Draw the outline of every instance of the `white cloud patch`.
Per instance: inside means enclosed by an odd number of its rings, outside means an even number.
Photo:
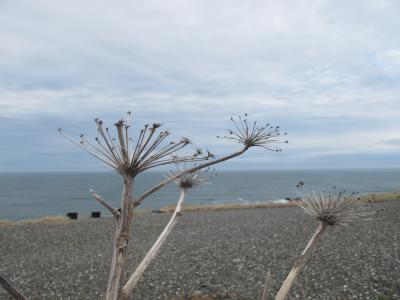
[[[112,5],[107,1],[85,2],[75,0],[59,2],[40,0],[34,3],[27,1],[2,1],[0,7],[0,118],[12,122],[23,120],[37,124],[44,122],[50,127],[69,126],[75,128],[96,116],[117,117],[129,108],[138,111],[138,122],[157,120],[168,123],[183,135],[194,135],[197,140],[210,146],[220,147],[210,139],[210,131],[213,137],[226,127],[229,116],[246,112],[256,119],[268,120],[286,127],[294,138],[286,159],[295,161],[299,155],[314,157],[323,153],[367,153],[394,151],[395,145],[384,141],[399,139],[400,95],[400,40],[398,36],[400,5],[398,1],[364,1],[340,2],[329,0],[315,2],[305,1],[251,1],[243,2],[200,0],[196,1],[175,0],[164,2],[156,1],[134,2],[125,0]]]

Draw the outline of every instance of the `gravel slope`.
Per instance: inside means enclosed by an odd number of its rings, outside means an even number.
[[[210,212],[184,213],[156,259],[152,263],[139,283],[132,299],[188,299],[190,295],[210,296],[219,299],[260,299],[266,272],[270,271],[273,276],[273,293],[290,270],[295,257],[303,250],[317,223],[297,208],[277,209],[250,209]],[[113,219],[104,218],[96,220],[84,219],[67,224],[0,226],[0,269],[11,278],[16,278],[15,283],[31,299],[103,299],[111,251],[110,242],[113,232]],[[292,291],[290,299],[400,299],[400,202],[389,202],[376,205],[385,209],[379,221],[358,223],[346,228],[330,229],[319,244],[310,262],[300,275],[296,286]],[[133,269],[169,220],[170,214],[158,214],[144,213],[136,216],[133,228],[133,238],[129,251],[129,271]],[[0,299],[10,299],[0,287]]]

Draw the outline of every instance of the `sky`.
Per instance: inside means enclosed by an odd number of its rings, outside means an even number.
[[[337,1],[332,0],[310,1],[257,1],[174,0],[164,1],[74,1],[34,1],[0,0],[0,172],[71,171],[89,171],[106,170],[101,162],[95,160],[59,135],[56,128],[62,127],[69,135],[76,137],[82,132],[93,138],[97,135],[93,118],[100,117],[110,126],[130,109],[133,113],[131,130],[139,130],[146,123],[158,122],[172,132],[173,140],[187,135],[195,144],[220,156],[236,150],[241,146],[215,138],[232,128],[229,117],[247,113],[250,119],[279,125],[288,135],[289,144],[282,145],[282,152],[277,153],[260,149],[250,149],[244,156],[220,165],[220,169],[376,168],[400,167],[400,36],[400,2],[383,0]]]

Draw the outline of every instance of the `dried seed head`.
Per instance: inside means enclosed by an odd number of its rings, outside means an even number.
[[[263,126],[259,126],[256,121],[252,122],[248,122],[247,114],[244,114],[245,117],[239,116],[237,120],[231,118],[232,124],[233,122],[235,128],[232,130],[228,130],[228,136],[216,136],[219,138],[223,138],[229,140],[235,141],[242,144],[247,147],[261,147],[265,149],[279,152],[282,150],[276,147],[272,147],[271,144],[282,143],[288,143],[288,141],[281,141],[280,126],[273,127],[268,123]]]
[[[121,119],[122,120],[117,121],[114,125],[118,128],[119,127],[123,127],[125,125],[125,121]]]
[[[103,125],[103,121],[98,118],[95,118],[94,122],[95,120],[95,122],[98,126],[102,126]]]
[[[184,137],[184,138],[181,139],[181,143],[186,144],[191,144],[191,143],[190,139]]]
[[[376,210],[371,209],[371,205],[362,200],[357,193],[353,192],[349,193],[344,190],[339,191],[334,187],[330,193],[323,191],[319,193],[314,192],[310,194],[305,190],[303,181],[300,181],[297,185],[301,193],[301,199],[294,202],[302,208],[306,213],[313,216],[322,223],[328,226],[344,225],[345,227],[350,222],[365,220],[370,220],[374,219],[373,216],[377,214]]]
[[[208,184],[210,180],[215,174],[215,170],[207,169],[203,170],[199,170],[195,172],[191,173],[186,173],[179,177],[178,179],[174,180],[177,185],[180,189],[187,190],[201,185]],[[170,178],[182,173],[196,166],[197,165],[185,163],[182,165],[176,165],[176,170],[167,172],[166,178]]]
[[[83,135],[80,136],[81,140],[77,141],[65,135],[61,128],[58,129],[59,133],[66,138],[83,149],[96,158],[100,160],[120,174],[134,176],[139,173],[148,169],[164,165],[189,162],[198,162],[208,159],[208,156],[192,155],[185,155],[179,156],[175,154],[192,143],[189,139],[183,137],[180,141],[174,142],[170,142],[165,139],[171,134],[167,131],[156,132],[161,125],[160,123],[154,123],[150,126],[146,125],[140,131],[137,138],[130,137],[128,120],[121,119],[115,123],[117,134],[114,138],[109,129],[103,127],[103,123],[98,117],[95,120],[99,137],[95,139],[96,143],[93,143]],[[128,117],[132,114],[128,111],[127,115]]]
[[[207,158],[209,158],[214,159],[215,157],[215,155],[211,152],[208,150],[207,151]]]

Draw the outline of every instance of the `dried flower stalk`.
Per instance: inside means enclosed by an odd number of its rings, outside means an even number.
[[[186,191],[182,190],[176,207],[174,212],[171,218],[166,226],[156,241],[143,259],[138,266],[134,272],[123,287],[121,293],[121,299],[127,299],[137,284],[139,280],[147,268],[150,263],[154,258],[163,244],[170,232],[171,232],[177,221],[177,217],[181,215],[180,214],[182,206],[185,196],[185,192]]]
[[[14,299],[19,300],[29,300],[12,284],[13,283],[8,280],[7,279],[4,275],[0,273],[0,284]]]
[[[300,190],[302,194],[301,200],[296,202],[306,213],[315,217],[319,223],[318,227],[306,247],[296,261],[292,269],[282,285],[276,296],[276,300],[285,300],[298,275],[306,263],[312,251],[315,247],[317,242],[321,239],[322,235],[329,226],[346,226],[351,222],[365,220],[372,220],[374,215],[378,214],[378,211],[371,210],[371,205],[362,202],[356,193],[346,193],[346,191],[337,191],[335,187],[332,193],[329,194],[325,192],[309,194],[304,188],[304,182],[300,182],[297,186]]]
[[[125,285],[123,286],[121,294],[123,299],[127,299],[129,294],[130,295],[150,263],[156,256],[159,250],[177,223],[178,217],[182,216],[182,208],[187,191],[192,188],[202,185],[208,182],[209,177],[207,176],[206,171],[199,171],[192,173],[186,173],[174,181],[180,189],[180,196],[175,209],[169,221],[156,241],[138,266],[135,271],[130,277]],[[183,171],[177,165],[177,170],[169,172],[168,177],[172,177],[185,171],[190,169],[189,165],[185,164]]]
[[[270,271],[267,272],[269,273],[267,273],[264,286],[261,300],[268,300],[269,296],[269,294],[272,284],[272,277]]]
[[[171,134],[167,131],[158,131],[162,124],[157,123],[144,126],[135,142],[130,136],[129,131],[130,126],[127,121],[121,120],[115,123],[117,138],[112,137],[109,128],[104,128],[102,120],[95,119],[97,130],[100,136],[95,138],[94,142],[90,141],[82,133],[80,141],[76,141],[65,134],[62,129],[59,129],[60,134],[73,143],[104,163],[123,177],[123,187],[120,208],[116,209],[92,190],[90,192],[95,199],[113,213],[116,221],[116,228],[113,243],[113,253],[106,295],[106,300],[113,300],[127,298],[128,294],[122,292],[120,280],[124,271],[127,249],[132,221],[133,209],[140,204],[149,196],[171,182],[187,174],[193,174],[200,170],[243,154],[250,148],[256,146],[271,150],[280,151],[275,148],[270,148],[270,144],[279,142],[279,127],[273,129],[269,126],[258,127],[255,122],[250,128],[246,114],[245,118],[239,117],[239,125],[232,119],[237,130],[229,130],[229,134],[235,137],[224,137],[242,144],[243,148],[236,152],[217,159],[208,150],[206,155],[202,155],[198,150],[192,155],[177,156],[176,153],[191,144],[190,139],[184,138],[177,142],[166,142],[167,137]],[[136,198],[133,197],[134,189],[134,178],[140,173],[154,167],[172,164],[200,162],[206,160],[210,160],[173,175],[151,188],[140,196]]]

